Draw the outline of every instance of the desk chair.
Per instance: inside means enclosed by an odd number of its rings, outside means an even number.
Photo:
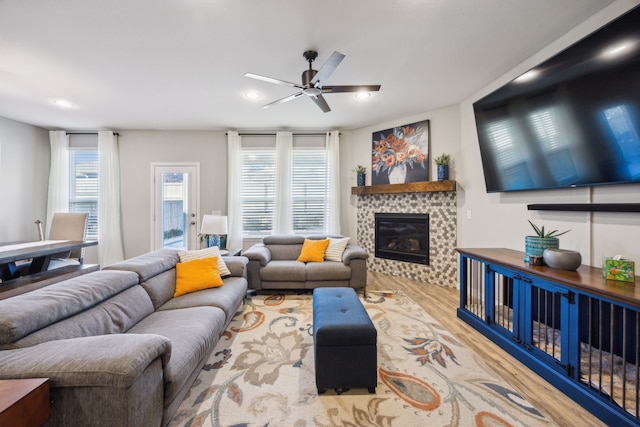
[[[50,240],[61,240],[84,241],[86,237],[86,233],[88,218],[88,214],[84,213],[54,213],[48,238]],[[51,270],[70,265],[79,265],[83,263],[84,253],[84,248],[58,253],[51,256],[47,270]],[[17,273],[13,274],[13,278],[30,274],[31,261],[21,262],[17,267]],[[39,230],[41,230],[41,224],[36,220]],[[41,241],[43,236],[40,232]]]
[[[66,240],[81,241],[85,240],[87,227],[88,213],[54,213],[49,234],[49,240]],[[48,269],[58,268],[65,265],[82,264],[84,256],[85,249],[81,248],[69,252],[58,254],[52,257]]]

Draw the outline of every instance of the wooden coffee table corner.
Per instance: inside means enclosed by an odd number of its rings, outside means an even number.
[[[41,426],[49,419],[50,410],[49,379],[45,378],[36,378],[32,379],[12,379],[0,380],[0,426],[30,427]]]

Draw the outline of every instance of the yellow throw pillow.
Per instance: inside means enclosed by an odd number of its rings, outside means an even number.
[[[208,248],[196,250],[186,251],[182,251],[178,253],[180,262],[190,261],[194,259],[205,258],[213,257],[214,256],[218,257],[218,266],[221,277],[231,275],[231,271],[228,268],[222,257],[218,247],[214,246]]]
[[[327,248],[330,242],[328,239],[322,240],[313,240],[305,239],[303,245],[302,249],[297,261],[304,262],[324,262],[324,256]]]
[[[208,258],[202,258],[176,264],[176,287],[174,297],[205,289],[222,286],[223,282],[219,272],[217,256]]]

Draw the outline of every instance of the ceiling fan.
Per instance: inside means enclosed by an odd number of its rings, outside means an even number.
[[[300,89],[300,92],[275,101],[265,105],[261,108],[266,108],[292,100],[305,94],[310,99],[325,113],[331,110],[322,94],[331,93],[358,92],[365,92],[378,91],[381,85],[358,85],[324,86],[326,81],[344,58],[345,55],[336,51],[331,55],[318,71],[312,69],[312,63],[317,57],[318,53],[312,50],[304,51],[303,57],[309,62],[309,69],[302,72],[302,85],[278,79],[268,77],[251,73],[245,73],[245,76],[259,80]]]

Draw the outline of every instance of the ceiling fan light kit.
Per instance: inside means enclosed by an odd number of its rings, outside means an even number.
[[[315,51],[309,50],[303,53],[304,58],[309,62],[309,68],[302,73],[302,85],[282,80],[251,73],[246,73],[245,76],[251,78],[264,81],[275,84],[283,85],[299,89],[299,92],[281,99],[272,102],[261,107],[266,108],[292,100],[301,96],[305,95],[321,109],[325,113],[331,110],[322,94],[333,93],[357,92],[356,97],[361,93],[379,91],[381,85],[369,85],[325,86],[324,83],[330,76],[346,55],[336,51],[331,55],[318,71],[312,69],[312,64],[319,54]]]

